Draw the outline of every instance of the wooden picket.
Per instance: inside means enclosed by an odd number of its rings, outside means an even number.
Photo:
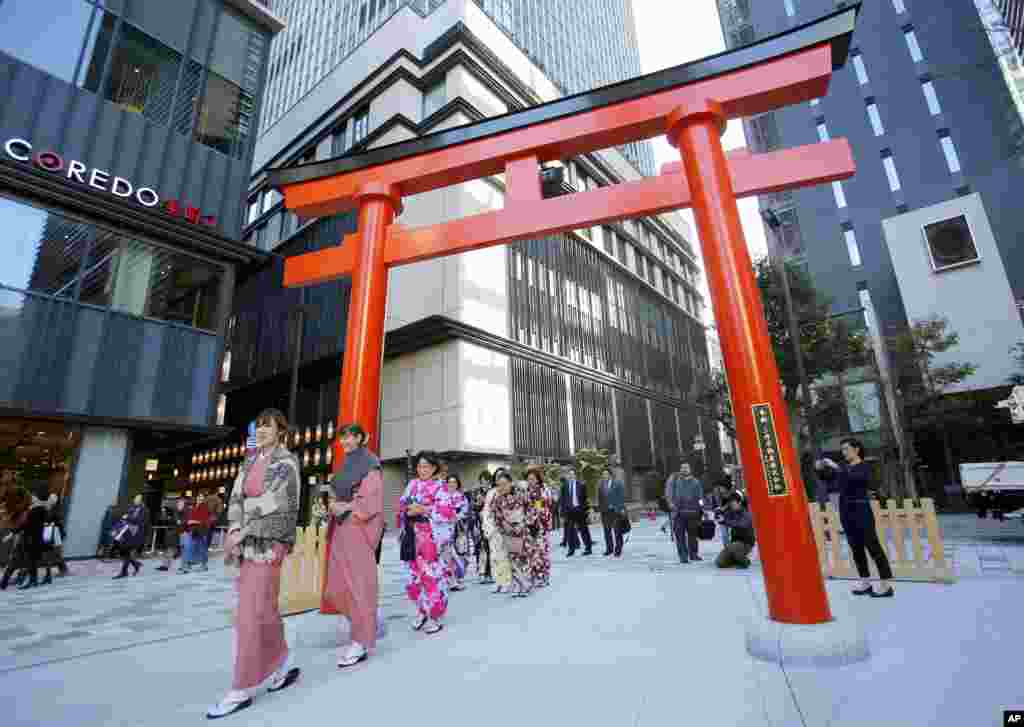
[[[888,500],[886,509],[882,509],[878,500],[871,503],[879,538],[886,550],[895,579],[917,581],[953,583],[955,579],[952,569],[945,559],[944,546],[933,499],[922,497],[920,506],[915,506],[911,500],[904,500],[902,504],[893,499]],[[856,568],[848,553],[844,556],[842,544],[843,538],[839,514],[829,502],[824,509],[818,503],[811,503],[811,511],[813,531],[824,573],[829,578],[858,578]],[[877,568],[869,556],[868,561],[872,578],[878,578]],[[911,552],[909,556],[906,539],[909,532]],[[925,540],[928,546],[926,553]]]
[[[282,568],[282,579],[279,600],[281,613],[286,615],[319,608],[322,577],[322,570],[326,548],[326,529],[319,529],[312,525],[306,528],[297,528],[296,543],[292,553],[286,558]]]

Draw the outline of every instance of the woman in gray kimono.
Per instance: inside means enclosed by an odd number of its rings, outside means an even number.
[[[297,680],[300,670],[293,666],[278,606],[282,562],[294,546],[299,509],[300,468],[298,458],[285,447],[288,430],[287,420],[279,410],[267,409],[257,417],[255,432],[257,451],[246,459],[232,488],[228,511],[228,531],[224,551],[228,562],[240,560],[241,566],[238,587],[239,600],[236,615],[236,659],[233,687],[224,698],[206,713],[209,719],[220,718],[251,706],[254,694],[262,688],[275,692],[286,688]]]

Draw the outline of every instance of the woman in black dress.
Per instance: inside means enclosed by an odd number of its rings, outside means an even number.
[[[871,467],[863,460],[864,448],[860,441],[850,438],[842,441],[840,449],[846,463],[842,466],[829,459],[820,460],[817,464],[818,469],[830,468],[836,472],[840,496],[840,518],[861,582],[860,586],[851,592],[856,595],[869,595],[873,597],[893,597],[894,590],[891,584],[892,572],[885,550],[878,537],[868,492],[871,479]],[[870,574],[866,552],[870,554],[877,567],[880,577],[880,591],[875,591],[870,582]]]

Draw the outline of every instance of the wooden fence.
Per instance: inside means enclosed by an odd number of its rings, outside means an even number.
[[[889,558],[894,578],[903,580],[950,583],[955,581],[951,565],[946,561],[941,531],[939,527],[933,499],[922,498],[918,507],[910,500],[904,500],[902,506],[894,499],[887,500],[885,510],[877,500],[871,503],[879,538]],[[845,545],[839,515],[830,502],[824,509],[818,503],[811,503],[812,525],[821,563],[826,576],[833,578],[858,578],[856,568]],[[878,578],[877,570],[869,555],[869,567],[873,578]]]
[[[296,543],[292,553],[285,560],[282,567],[282,576],[279,602],[281,613],[286,615],[319,608],[326,542],[326,529],[311,525],[305,528],[297,528]]]

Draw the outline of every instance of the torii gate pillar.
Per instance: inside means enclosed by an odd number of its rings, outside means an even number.
[[[831,616],[820,568],[808,565],[818,563],[818,554],[808,516],[804,492],[794,493],[785,472],[798,473],[801,469],[792,444],[786,409],[779,384],[779,375],[756,282],[739,215],[736,197],[720,137],[727,123],[718,102],[709,100],[677,108],[668,119],[668,140],[679,149],[692,197],[692,205],[727,372],[743,372],[743,376],[728,376],[745,473],[752,473],[751,502],[755,511],[770,614],[775,620],[790,623],[825,623]]]

